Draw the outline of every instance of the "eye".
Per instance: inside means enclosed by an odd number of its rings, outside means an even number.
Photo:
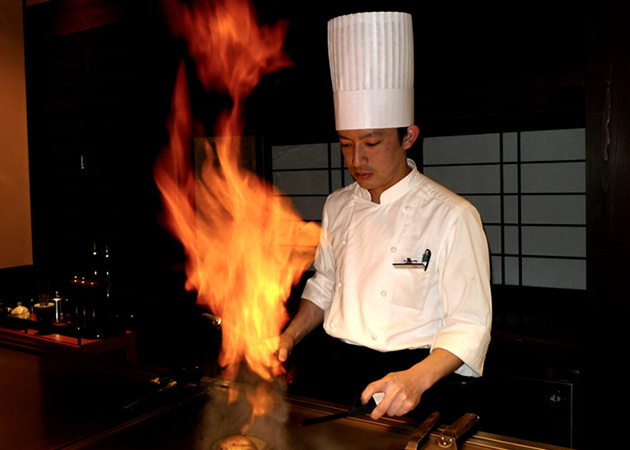
[[[371,147],[377,146],[383,141],[378,141],[374,142],[366,142],[366,146]]]

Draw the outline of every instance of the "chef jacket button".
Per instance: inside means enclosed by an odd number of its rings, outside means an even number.
[[[372,340],[377,340],[378,336],[374,333],[372,333],[371,336]]]
[[[412,209],[411,206],[407,205],[406,207],[405,205],[405,211],[409,212]]]
[[[397,248],[395,247],[391,247],[390,250],[390,252],[395,253],[397,250]]]
[[[341,240],[341,244],[344,245],[346,244],[346,239],[345,238]]]
[[[387,291],[383,290],[384,291],[380,291],[382,292],[380,293],[382,297],[386,297],[387,295]]]
[[[337,288],[338,286],[339,288],[342,286],[342,282],[338,282],[337,284]]]

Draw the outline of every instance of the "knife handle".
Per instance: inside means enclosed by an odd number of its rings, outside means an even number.
[[[380,393],[376,393],[365,405],[360,405],[344,412],[316,418],[306,419],[301,424],[305,426],[326,422],[348,417],[353,417],[366,414],[370,414],[382,399],[385,396]]]
[[[442,431],[442,435],[438,439],[438,445],[443,448],[448,448],[460,437],[472,428],[479,420],[479,416],[473,413],[466,413],[455,422]]]
[[[364,405],[356,406],[348,411],[348,416],[352,417],[360,415],[369,414],[374,410],[377,405],[376,401],[372,398]]]

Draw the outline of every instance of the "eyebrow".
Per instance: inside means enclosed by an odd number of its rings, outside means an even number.
[[[383,133],[382,131],[378,130],[374,130],[370,132],[363,135],[359,136],[359,139],[364,139],[372,137],[380,137]],[[339,139],[342,139],[351,140],[350,138],[346,137],[339,133],[338,134]]]

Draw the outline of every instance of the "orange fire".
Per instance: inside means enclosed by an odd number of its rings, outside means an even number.
[[[170,143],[155,164],[155,178],[164,201],[166,226],[182,243],[186,253],[186,288],[198,292],[198,303],[222,319],[222,347],[219,361],[227,379],[234,380],[242,360],[265,381],[283,373],[283,367],[273,355],[276,340],[288,318],[285,306],[291,288],[312,262],[320,231],[318,225],[303,222],[290,203],[274,187],[243,167],[240,149],[245,100],[263,76],[292,64],[282,49],[287,27],[286,23],[260,27],[252,8],[245,0],[193,1],[190,7],[173,0],[165,4],[168,18],[176,35],[186,38],[189,53],[194,60],[199,80],[206,90],[226,92],[232,97],[233,107],[223,112],[217,121],[214,142],[206,140],[204,160],[201,169],[192,167],[191,149],[194,136],[185,71],[182,64],[177,79],[170,122]],[[258,415],[264,413],[265,406],[274,403],[261,397],[254,409]]]

